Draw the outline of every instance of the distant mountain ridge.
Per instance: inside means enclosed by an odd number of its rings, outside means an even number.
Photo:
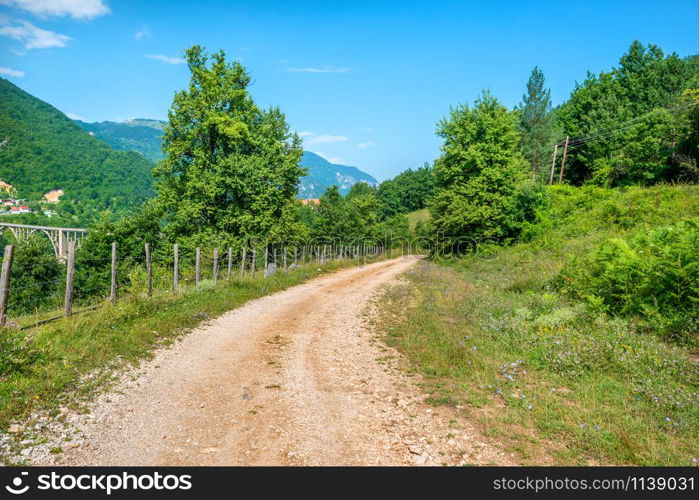
[[[302,199],[317,198],[330,186],[337,185],[342,194],[347,194],[353,185],[360,182],[364,182],[374,187],[378,187],[378,181],[372,176],[353,166],[334,164],[317,154],[309,151],[304,151],[300,164],[308,170],[308,174],[301,179],[298,190],[299,192],[298,197]]]
[[[0,150],[0,179],[14,186],[19,197],[39,201],[47,191],[62,189],[66,194],[60,200],[79,205],[84,209],[97,210],[109,208],[115,211],[125,210],[153,196],[151,169],[153,165],[139,154],[123,151],[116,151],[107,144],[88,135],[63,113],[49,104],[29,94],[7,80],[0,77],[0,141],[8,140]]]
[[[121,150],[138,152],[151,161],[156,162],[163,158],[161,147],[164,121],[141,118],[135,118],[120,122],[104,122],[88,123],[80,121],[75,122],[96,138],[109,144],[116,149]],[[304,151],[300,164],[308,170],[308,175],[302,178],[298,187],[298,198],[302,199],[317,198],[331,185],[337,185],[342,194],[348,193],[352,186],[361,181],[373,186],[378,186],[377,180],[372,176],[353,166],[334,164],[314,152]]]
[[[164,156],[161,150],[161,145],[164,121],[137,118],[119,122],[112,122],[108,121],[89,123],[78,120],[74,122],[95,138],[105,142],[117,150],[138,152],[150,161],[155,162],[161,160]]]

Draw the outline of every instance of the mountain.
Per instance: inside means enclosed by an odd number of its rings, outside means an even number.
[[[360,182],[365,182],[370,185],[376,187],[378,186],[378,181],[370,175],[353,166],[348,166],[332,163],[317,154],[308,151],[304,151],[300,164],[308,170],[308,175],[302,178],[299,187],[299,192],[298,197],[302,199],[317,198],[324,192],[326,188],[334,184],[337,185],[342,194],[347,194],[353,185]]]
[[[153,165],[139,153],[116,151],[107,144],[91,136],[57,109],[24,91],[5,79],[0,78],[0,141],[8,140],[0,150],[0,179],[13,185],[19,197],[32,201],[41,199],[44,193],[56,189],[64,190],[65,195],[60,199],[75,209],[94,211],[109,208],[117,212],[138,204],[154,195],[151,172]]]
[[[94,137],[107,143],[117,150],[140,152],[149,161],[156,162],[164,157],[161,148],[164,121],[137,118],[119,122],[112,122],[108,121],[91,123],[84,122],[77,120],[75,122]]]
[[[88,123],[76,121],[81,127],[96,138],[106,142],[116,149],[138,152],[153,162],[163,158],[160,146],[164,121],[139,118],[120,122],[112,122]],[[300,180],[298,199],[317,198],[323,193],[326,188],[334,184],[338,185],[343,194],[348,193],[352,185],[358,182],[365,182],[373,186],[379,186],[375,178],[353,166],[338,165],[330,162],[315,153],[305,151],[300,164],[308,170],[309,174]]]

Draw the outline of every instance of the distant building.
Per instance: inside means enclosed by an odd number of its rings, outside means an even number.
[[[46,202],[51,203],[57,203],[60,201],[60,197],[65,193],[62,189],[54,189],[50,191],[49,191],[43,195],[44,198]]]
[[[316,198],[310,199],[311,198],[307,199],[301,200],[301,204],[304,205],[317,205],[320,203],[320,199]]]
[[[28,205],[23,205],[19,207],[19,213],[30,213],[32,212]],[[18,207],[14,207],[12,208],[16,208]]]

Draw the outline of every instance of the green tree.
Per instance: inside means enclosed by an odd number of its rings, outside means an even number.
[[[560,109],[558,115],[566,135],[575,138],[566,164],[566,179],[577,184],[589,181],[602,185],[650,184],[663,181],[677,180],[691,174],[693,159],[692,147],[685,147],[692,132],[688,122],[687,107],[682,101],[682,93],[697,75],[697,65],[674,54],[665,56],[659,47],[652,45],[646,47],[635,41],[621,58],[618,67],[609,72],[602,72],[597,76],[589,74],[584,82],[576,87],[570,99]]]
[[[58,301],[63,288],[62,267],[58,262],[47,238],[37,235],[33,235],[27,239],[15,241],[15,252],[13,261],[9,307],[11,314],[25,313],[43,308],[52,297]]]
[[[261,110],[253,101],[248,91],[250,76],[238,62],[226,63],[224,51],[220,51],[209,57],[200,46],[195,45],[185,52],[191,75],[189,88],[176,93],[164,131],[163,150],[166,156],[154,171],[157,181],[158,201],[164,212],[165,231],[171,239],[198,241],[225,240],[232,235],[241,239],[259,238],[273,241],[289,237],[298,220],[298,211],[294,202],[299,180],[304,172],[298,165],[302,153],[301,142],[297,135],[290,132],[284,116],[279,109]]]
[[[522,206],[523,194],[528,183],[527,163],[519,149],[520,136],[517,113],[509,111],[488,92],[484,92],[475,102],[474,106],[462,105],[451,110],[450,116],[439,123],[437,134],[445,140],[441,148],[442,154],[435,164],[435,178],[436,192],[430,205],[431,223],[440,238],[446,238],[448,244],[453,244],[458,238],[483,239],[502,239],[516,236],[525,218],[526,209]]]
[[[522,152],[531,165],[532,173],[532,179],[536,180],[546,172],[552,144],[555,140],[555,118],[551,110],[550,90],[545,87],[545,80],[543,72],[536,66],[532,71],[527,84],[527,92],[523,95],[522,100],[518,108],[520,115],[519,126],[522,133],[521,140]]]
[[[425,208],[427,201],[433,193],[434,183],[432,168],[427,163],[422,167],[416,170],[410,169],[402,172],[392,179],[381,183],[378,190],[378,194],[381,205],[381,214],[383,218],[388,218],[398,214],[406,213]]]
[[[316,214],[313,220],[313,227],[311,233],[314,238],[323,241],[333,241],[347,237],[347,214],[345,209],[346,203],[335,184],[326,189],[319,199],[319,204],[314,209]]]

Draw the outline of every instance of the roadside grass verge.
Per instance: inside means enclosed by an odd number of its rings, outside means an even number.
[[[280,291],[326,273],[360,264],[358,260],[337,260],[320,265],[316,263],[277,273],[264,279],[261,270],[255,279],[241,278],[221,279],[215,288],[211,280],[201,281],[199,289],[186,288],[178,295],[168,292],[157,292],[149,299],[143,290],[134,289],[115,305],[104,302],[93,311],[24,331],[0,330],[0,429],[6,430],[11,422],[20,422],[38,409],[55,414],[62,405],[75,405],[95,391],[105,387],[119,367],[135,364],[140,360],[149,358],[157,347],[169,344],[203,322],[242,305],[247,301]]]
[[[388,343],[405,353],[412,369],[424,375],[432,404],[458,405],[507,451],[516,452],[526,464],[582,464],[695,465],[699,459],[699,367],[694,346],[669,342],[641,327],[635,318],[608,315],[590,304],[560,293],[555,284],[561,268],[574,256],[581,257],[610,237],[623,237],[699,215],[699,188],[661,186],[627,191],[555,189],[553,201],[527,241],[468,258],[439,262],[423,261],[406,275],[406,283],[387,290],[378,324]]]

